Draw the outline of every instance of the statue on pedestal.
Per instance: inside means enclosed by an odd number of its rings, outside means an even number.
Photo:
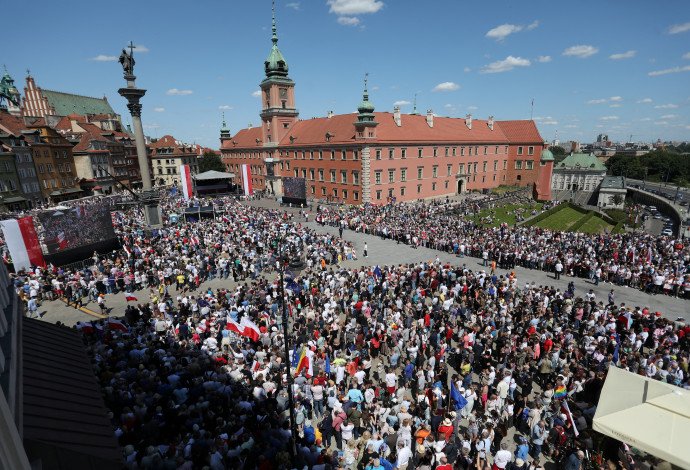
[[[119,63],[122,65],[125,76],[129,75],[133,75],[133,68],[135,64],[135,60],[133,58],[132,51],[128,54],[123,47],[122,53],[119,58]],[[130,46],[132,49],[134,47]]]

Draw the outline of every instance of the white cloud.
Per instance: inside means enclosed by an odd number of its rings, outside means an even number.
[[[551,56],[539,56],[536,62],[545,63],[551,62],[552,59]]]
[[[660,119],[676,119],[680,116],[673,114],[666,114],[668,115],[664,115],[660,116]]]
[[[226,105],[221,105],[217,107],[219,108],[217,109],[222,110],[232,110],[233,108],[232,106]]]
[[[611,108],[619,108],[623,105],[619,104],[612,104],[608,106]]]
[[[637,103],[649,103],[653,101],[651,98],[643,98],[645,99],[638,100]]]
[[[360,22],[359,18],[355,17],[348,17],[342,16],[337,19],[338,23],[342,25],[353,26],[357,26]]]
[[[619,102],[623,101],[622,97],[618,96],[614,96],[610,98],[609,97],[609,101],[614,102]]]
[[[444,108],[451,108],[454,106],[450,104],[446,104],[445,103]]]
[[[585,102],[585,104],[599,104],[607,102],[607,99],[593,99]]]
[[[677,73],[686,71],[690,71],[690,65],[687,66],[679,67],[650,72],[647,74],[650,76],[656,76],[668,74],[673,73]]]
[[[294,2],[292,3],[288,3],[284,6],[292,8],[295,10],[299,10],[300,5],[298,2]]]
[[[142,127],[146,129],[159,129],[161,126],[155,123],[150,123],[152,124],[143,125]]]
[[[661,125],[668,126],[669,124],[669,122],[667,121],[658,121],[653,124],[657,125]]]
[[[682,59],[690,59],[690,52],[687,53],[682,56]]]
[[[524,28],[520,25],[504,24],[490,30],[486,33],[486,37],[493,38],[499,41],[504,40],[508,35],[519,32]]]
[[[617,116],[603,116],[605,117],[601,117],[598,119],[605,121],[617,120],[620,118]]]
[[[434,87],[431,91],[443,91],[441,92],[454,91],[460,89],[460,85],[457,84],[453,82],[442,82]]]
[[[688,31],[690,30],[690,22],[688,22],[683,24],[673,25],[668,28],[668,34],[676,34]]]
[[[542,121],[541,124],[546,125],[558,125],[558,122],[554,120],[550,120],[552,121]]]
[[[586,101],[585,104],[600,104],[608,102],[620,102],[624,99],[620,96],[614,96],[607,99],[594,99]],[[610,107],[619,107],[617,106],[611,105]]]
[[[471,72],[471,68],[467,67],[465,67],[463,71],[466,73]]]
[[[176,88],[174,88],[167,91],[166,90],[166,95],[176,95],[180,96],[189,95],[193,94],[193,91],[189,90],[180,90]]]
[[[642,118],[638,121],[645,122],[650,121],[653,119],[651,118]]]
[[[654,109],[674,109],[679,107],[678,105],[674,104],[667,104],[663,105],[658,105],[654,106]]]
[[[375,86],[371,87],[371,90],[379,90],[380,87],[378,86]]]
[[[574,128],[572,129],[578,128],[578,126],[573,124],[567,124],[569,125],[565,125],[564,128]]]
[[[355,15],[373,13],[378,12],[384,5],[383,1],[371,0],[328,0],[327,3],[330,7],[329,12],[339,15]]]
[[[470,110],[476,110],[479,108],[475,106],[469,106],[465,109]]]
[[[530,60],[519,57],[508,56],[506,59],[488,64],[484,68],[480,73],[498,73],[503,72],[510,71],[519,66],[530,66],[531,64]]]
[[[587,45],[579,45],[575,46],[572,46],[566,49],[561,55],[568,56],[575,56],[582,59],[589,57],[599,52],[599,48],[593,46]]]
[[[114,56],[107,56],[102,54],[95,57],[89,59],[87,60],[94,61],[116,61],[118,57]]]
[[[608,57],[611,59],[614,60],[626,59],[635,57],[635,56],[637,52],[636,50],[629,50],[628,52],[614,54]]]
[[[527,26],[526,30],[528,31],[534,29],[539,26],[539,22],[540,21],[536,20],[534,22]]]
[[[144,53],[146,52],[150,52],[150,50],[144,45],[135,45],[134,52]]]
[[[261,90],[257,90],[251,93],[251,95],[252,97],[259,98],[261,97]]]
[[[393,106],[400,106],[413,104],[410,102],[405,100],[401,100],[393,103]]]
[[[165,112],[165,108],[161,107],[158,107],[153,109],[156,112]]]

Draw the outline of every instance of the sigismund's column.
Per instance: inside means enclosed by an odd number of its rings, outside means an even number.
[[[129,53],[123,48],[119,61],[122,65],[127,87],[118,89],[118,93],[128,100],[128,108],[132,117],[139,167],[142,180],[143,191],[140,199],[143,204],[144,213],[147,226],[151,228],[161,227],[161,217],[158,203],[159,199],[157,193],[152,190],[152,182],[150,173],[141,117],[142,106],[139,101],[145,94],[147,90],[136,88],[133,70],[135,62],[133,58],[133,51],[135,47],[130,40]]]

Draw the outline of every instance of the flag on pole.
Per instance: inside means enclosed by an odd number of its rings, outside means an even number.
[[[297,368],[299,363],[300,357],[301,356],[297,354],[297,346],[295,345],[293,349],[291,365],[292,368]]]
[[[193,196],[193,194],[190,169],[188,165],[180,165],[181,184],[184,196],[186,200],[190,200]]]
[[[244,327],[238,323],[229,316],[227,318],[226,329],[233,331],[241,335],[242,335],[243,331],[244,331]]]
[[[466,399],[459,392],[455,386],[454,382],[451,382],[451,390],[450,394],[451,398],[454,402],[453,406],[455,410],[463,409],[468,403]]]
[[[567,401],[563,401],[563,403],[561,407],[561,411],[566,415],[572,426],[575,436],[576,437],[580,436],[578,431],[571,412],[570,411]]]
[[[240,334],[249,338],[256,342],[259,340],[261,334],[259,327],[245,316],[241,319],[240,324],[244,329]]]
[[[0,226],[4,235],[4,240],[7,246],[16,272],[24,268],[29,269],[33,266],[46,266],[35,229],[32,217],[29,216],[17,219],[11,219],[0,221]]]
[[[639,213],[638,213],[635,218],[634,224],[637,225],[639,221]]]
[[[326,356],[325,364],[324,368],[327,375],[330,375],[331,371],[331,368],[329,356],[327,353]]]
[[[376,279],[377,279],[381,277],[381,271],[378,265],[377,264],[373,272],[373,273]]]
[[[132,301],[136,302],[137,300],[137,299],[133,294],[127,293],[126,292],[125,297],[127,302]]]
[[[93,325],[89,322],[83,322],[79,321],[76,326],[79,329],[84,333],[93,333],[94,329]]]

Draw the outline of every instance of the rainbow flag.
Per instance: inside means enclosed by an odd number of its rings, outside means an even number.
[[[567,390],[565,385],[561,385],[561,386],[555,388],[554,393],[554,398],[557,399],[561,399],[566,397],[567,395]]]

